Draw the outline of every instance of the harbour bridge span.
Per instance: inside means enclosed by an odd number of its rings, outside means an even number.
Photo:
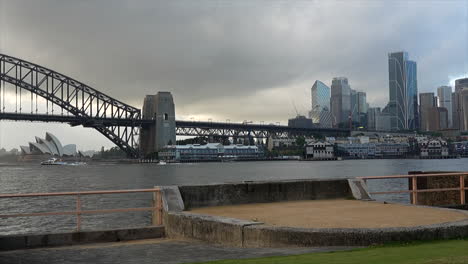
[[[156,144],[161,133],[172,133],[176,135],[193,136],[244,137],[260,138],[310,136],[319,134],[332,136],[349,135],[350,131],[345,129],[317,128],[300,128],[276,125],[217,122],[206,122],[175,120],[175,114],[159,113],[159,107],[150,105],[142,110],[101,92],[77,80],[37,64],[4,54],[0,54],[0,120],[51,122],[67,123],[73,126],[79,125],[92,128],[98,131],[126,153],[130,158],[138,158],[155,151],[161,143]],[[163,127],[166,121],[171,125],[158,130],[159,126]]]

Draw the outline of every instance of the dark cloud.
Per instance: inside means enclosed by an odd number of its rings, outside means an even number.
[[[282,121],[295,114],[293,101],[304,114],[308,109],[310,100],[308,92],[315,79],[319,79],[329,84],[333,76],[347,76],[353,88],[366,91],[372,105],[384,105],[388,95],[387,52],[405,50],[418,62],[419,91],[433,91],[437,86],[449,83],[449,78],[467,73],[468,49],[467,32],[467,1],[307,1],[217,1],[213,0],[185,1],[66,1],[0,0],[0,50],[5,53],[33,61],[71,76],[113,96],[139,107],[145,94],[152,94],[159,90],[173,91],[177,106],[177,114],[181,117],[211,118],[216,119]]]

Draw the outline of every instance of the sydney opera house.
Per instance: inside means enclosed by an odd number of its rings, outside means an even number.
[[[62,146],[61,142],[51,133],[47,132],[45,138],[35,137],[35,142],[29,142],[28,146],[20,146],[22,156],[26,156],[47,155],[61,157],[69,157],[76,156],[77,151],[76,150],[76,144],[71,144]]]

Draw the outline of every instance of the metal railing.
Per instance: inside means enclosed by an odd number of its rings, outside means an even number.
[[[460,197],[460,204],[465,206],[466,202],[466,198],[465,191],[468,190],[468,187],[466,187],[464,177],[468,176],[468,172],[457,172],[455,173],[439,173],[417,174],[400,175],[382,176],[378,176],[356,177],[366,182],[368,180],[389,179],[393,179],[404,178],[411,179],[411,189],[407,190],[397,190],[389,191],[373,192],[369,192],[370,195],[394,194],[401,193],[409,193],[412,199],[411,200],[412,204],[418,204],[418,193],[441,192],[455,191],[459,191]],[[418,189],[418,179],[427,177],[459,177],[459,186],[455,187],[444,188]]]
[[[161,192],[159,188],[155,188],[153,189],[116,190],[94,191],[68,192],[42,193],[7,194],[0,194],[0,199],[5,198],[45,197],[58,196],[76,196],[76,211],[37,212],[31,213],[5,214],[0,214],[0,218],[30,217],[39,216],[70,215],[76,215],[76,230],[78,233],[81,229],[81,216],[85,214],[100,214],[115,213],[128,212],[151,211],[153,212],[152,223],[154,225],[162,225],[163,222],[162,217],[162,208],[163,210]],[[153,193],[152,207],[126,208],[92,210],[82,210],[82,203],[81,196],[93,195],[124,194],[126,193]]]

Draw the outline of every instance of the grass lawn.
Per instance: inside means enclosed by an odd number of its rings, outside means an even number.
[[[273,257],[253,259],[237,260],[229,260],[210,262],[205,262],[212,264],[267,264],[294,264],[317,263],[323,264],[330,263],[336,264],[340,263],[353,264],[371,263],[386,264],[401,263],[422,264],[441,264],[450,263],[455,264],[468,263],[468,240],[450,240],[448,241],[420,242],[405,244],[398,244],[367,248],[348,251],[343,251],[324,253],[315,253],[300,255],[281,257]]]

